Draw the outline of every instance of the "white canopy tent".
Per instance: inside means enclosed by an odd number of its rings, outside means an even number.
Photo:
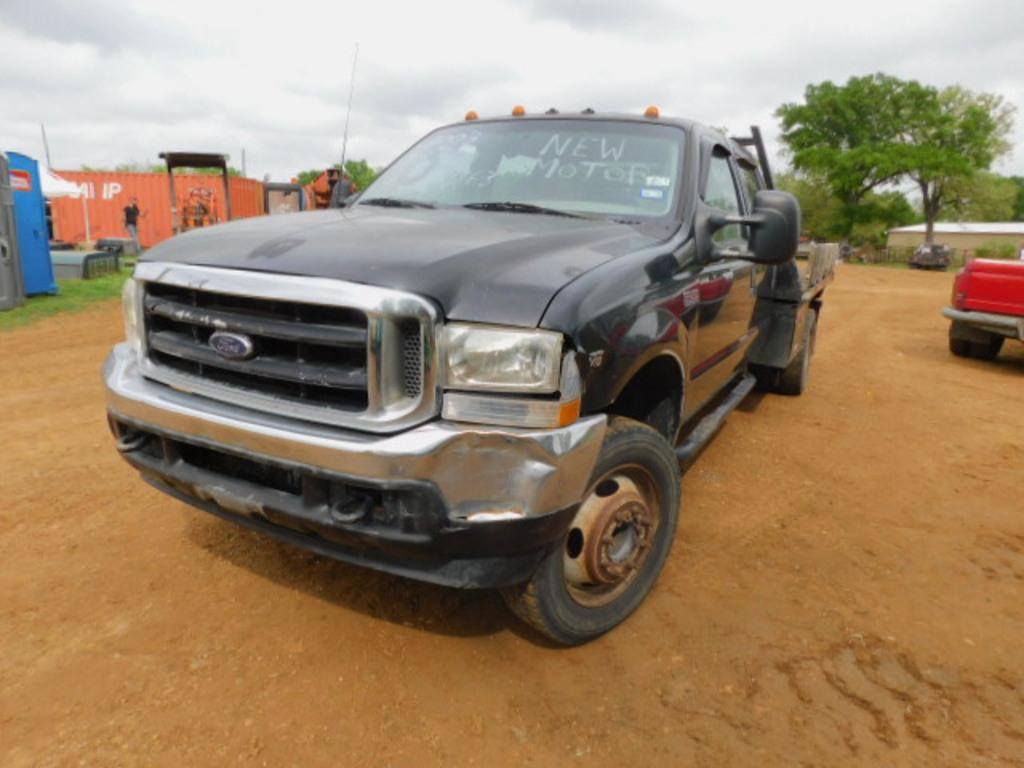
[[[67,197],[81,199],[84,218],[87,241],[91,241],[91,231],[89,215],[87,204],[87,197],[80,186],[54,173],[48,168],[44,166],[40,168],[40,183],[42,188],[43,196],[48,199]]]
[[[51,199],[65,197],[78,198],[82,196],[82,191],[78,185],[59,176],[45,167],[40,168],[40,179],[42,190],[44,197]]]

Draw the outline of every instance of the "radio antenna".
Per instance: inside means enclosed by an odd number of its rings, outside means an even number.
[[[341,167],[340,172],[344,175],[349,127],[356,71],[359,49],[359,44],[356,42],[351,73],[349,95],[344,129],[342,150],[341,155]]]
[[[50,156],[50,149],[45,128],[45,126],[42,122],[40,125],[42,137],[42,141],[44,146],[47,167],[52,169],[52,164]]]

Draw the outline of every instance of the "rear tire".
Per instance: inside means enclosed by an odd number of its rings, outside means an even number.
[[[953,336],[951,328],[949,339],[949,349],[954,356],[984,360],[994,360],[1001,351],[1005,338],[996,334],[986,334],[986,341],[971,341]]]
[[[651,590],[667,559],[677,529],[680,501],[680,474],[678,460],[669,442],[650,426],[622,417],[613,417],[583,502],[562,543],[543,560],[530,582],[502,591],[506,603],[515,614],[556,643],[570,646],[585,643],[611,630],[633,613]]]
[[[992,333],[986,342],[972,342],[972,356],[978,359],[985,360],[992,360],[996,358],[1001,350],[1004,341],[1004,337]]]
[[[949,348],[951,353],[955,356],[967,358],[972,357],[972,346],[970,342],[964,339],[951,336],[949,338]]]

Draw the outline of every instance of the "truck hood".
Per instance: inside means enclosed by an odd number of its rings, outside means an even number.
[[[566,217],[452,209],[394,209],[358,205],[352,208],[254,218],[194,231],[173,238],[146,252],[144,260],[329,278],[409,291],[436,300],[448,319],[525,326],[537,326],[554,294],[577,276],[620,255],[657,242],[630,225]]]

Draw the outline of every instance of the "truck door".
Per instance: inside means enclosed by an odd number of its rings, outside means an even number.
[[[689,365],[690,377],[689,399],[692,407],[705,402],[727,383],[743,360],[745,351],[754,337],[752,326],[755,298],[752,288],[753,264],[744,260],[727,258],[712,262],[703,267],[698,277],[700,301],[697,323],[696,343],[691,345]],[[702,197],[706,204],[727,214],[739,215],[743,210],[736,169],[727,148],[719,146],[712,151]],[[747,244],[744,228],[739,225],[729,225],[715,232],[713,242],[721,249],[745,249]]]

